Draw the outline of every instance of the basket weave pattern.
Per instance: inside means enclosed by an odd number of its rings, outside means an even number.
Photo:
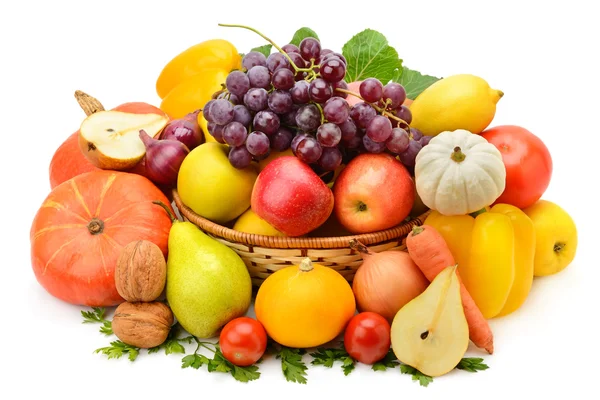
[[[390,229],[371,233],[351,236],[331,237],[279,237],[259,235],[236,231],[208,220],[200,216],[183,204],[176,190],[173,190],[173,198],[180,213],[184,219],[191,222],[216,240],[232,249],[240,256],[247,266],[254,286],[259,287],[265,279],[273,273],[278,270],[291,265],[297,265],[303,258],[308,257],[314,262],[335,269],[351,283],[356,271],[362,262],[361,256],[349,247],[350,240],[355,239],[368,246],[372,251],[377,252],[389,250],[397,250],[406,251],[404,240],[414,225],[422,225],[428,213]]]

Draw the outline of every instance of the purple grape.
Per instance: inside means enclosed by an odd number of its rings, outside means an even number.
[[[297,133],[294,137],[291,142],[290,147],[294,153],[295,155],[297,148],[298,144],[303,140],[308,137],[312,137],[312,136],[306,133]]]
[[[272,73],[281,68],[292,69],[288,59],[284,54],[277,52],[269,55],[266,60],[268,70]]]
[[[268,158],[271,152],[271,148],[269,148],[265,154],[258,156],[254,156],[254,159],[258,161]]]
[[[299,107],[297,105],[293,105],[291,110],[281,115],[280,116],[280,120],[282,124],[289,126],[293,126],[297,125],[295,120],[297,111]]]
[[[228,157],[231,165],[238,169],[243,169],[247,167],[251,164],[252,159],[252,155],[248,151],[245,146],[240,146],[238,147],[234,147],[230,149]]]
[[[278,151],[285,151],[290,147],[294,134],[291,130],[285,127],[280,127],[276,133],[271,136],[271,149]]]
[[[294,64],[298,68],[306,68],[307,66],[306,62],[299,53],[290,53],[288,55]],[[295,79],[296,81],[304,79],[305,74],[306,73],[302,71],[298,71],[295,75]]]
[[[253,120],[253,128],[258,131],[262,132],[268,135],[274,134],[280,127],[280,120],[278,116],[272,111],[268,110],[264,110],[256,113]]]
[[[267,67],[261,66],[253,66],[247,73],[250,85],[253,88],[260,88],[269,89],[271,84],[271,77],[269,71]]]
[[[362,139],[363,145],[366,151],[370,153],[374,153],[374,154],[383,152],[386,148],[386,144],[383,142],[376,142],[370,139],[368,135],[364,135]]]
[[[299,108],[296,115],[296,125],[302,130],[306,132],[312,131],[318,128],[321,122],[321,117],[319,109],[313,104],[308,104]]]
[[[319,56],[321,51],[321,46],[320,42],[316,39],[312,37],[307,37],[302,40],[299,45],[300,54],[305,60],[309,61],[312,59],[316,60]]]
[[[241,97],[247,92],[250,87],[250,82],[248,76],[242,71],[237,70],[229,73],[226,79],[226,86],[228,91],[236,96]]]
[[[223,125],[219,125],[213,122],[208,122],[207,127],[208,130],[210,135],[218,142],[222,144],[224,144],[225,143],[223,137],[224,126]]]
[[[334,147],[338,145],[342,137],[342,133],[340,129],[336,124],[328,122],[328,123],[323,124],[318,127],[316,137],[320,144],[325,147]]]
[[[350,111],[350,116],[356,124],[358,128],[365,129],[370,121],[377,115],[377,111],[370,104],[363,102],[359,102],[352,107]]]
[[[233,109],[233,121],[236,121],[240,123],[244,126],[247,127],[252,121],[252,116],[250,112],[246,106],[244,105],[236,105]]]
[[[414,167],[415,165],[416,157],[420,150],[421,150],[422,146],[419,142],[414,140],[410,140],[408,148],[403,152],[399,154],[400,161],[407,167]]]
[[[344,141],[344,144],[347,149],[357,149],[361,147],[363,138],[359,135],[357,134],[350,139],[346,141]]]
[[[291,89],[295,83],[295,78],[294,74],[290,69],[280,68],[273,73],[272,78],[272,84],[276,89],[285,90]]]
[[[266,109],[268,105],[268,95],[267,91],[263,88],[250,88],[244,96],[244,103],[249,110],[257,112]]]
[[[396,109],[395,113],[398,118],[403,120],[404,121],[409,125],[412,121],[412,114],[410,110],[410,109],[403,105]]]
[[[251,51],[244,56],[242,60],[242,68],[248,71],[253,67],[258,65],[266,67],[266,59],[265,55],[259,52],[255,51]]]
[[[419,141],[423,136],[422,132],[420,130],[411,127],[410,130],[410,135],[413,140]]]
[[[236,95],[227,91],[224,91],[217,96],[217,99],[224,99],[228,101],[234,105],[238,105],[240,102],[239,97]]]
[[[426,146],[430,142],[433,137],[434,136],[422,136],[420,140],[419,141],[422,147]]]
[[[381,99],[383,91],[383,85],[378,79],[374,78],[368,78],[361,82],[359,88],[359,92],[361,96],[366,102],[375,103]]]
[[[292,97],[289,91],[279,90],[275,90],[268,95],[268,107],[274,112],[278,114],[283,114],[290,111],[293,106],[293,102]]]
[[[390,137],[387,141],[386,146],[392,153],[399,154],[403,152],[408,148],[410,139],[406,130],[399,128],[393,128]]]
[[[300,141],[300,142],[297,146],[295,154],[297,158],[307,164],[311,164],[318,161],[322,154],[322,148],[318,141],[314,137],[309,136]]]
[[[337,147],[326,147],[322,149],[321,156],[318,161],[319,166],[326,171],[333,171],[337,169],[341,165],[342,159],[342,154]]]
[[[257,131],[253,131],[247,136],[246,143],[246,148],[250,154],[254,156],[259,157],[266,154],[269,150],[270,146],[270,142],[268,137],[265,133]]]
[[[386,141],[390,137],[392,130],[392,125],[388,118],[384,116],[380,115],[376,115],[369,123],[366,130],[366,134],[369,138],[375,142],[381,143]]]
[[[341,124],[349,118],[350,108],[347,102],[343,99],[339,97],[331,97],[325,104],[323,108],[323,114],[327,121],[337,124]]]
[[[322,60],[323,61],[333,57],[340,59],[346,66],[348,64],[346,59],[342,54],[335,52],[333,52],[326,55],[326,56],[321,58]]]
[[[297,81],[292,89],[290,89],[290,93],[292,97],[293,102],[296,104],[305,104],[310,101],[309,90],[309,83],[303,80]]]
[[[247,135],[247,130],[245,126],[239,122],[233,121],[226,125],[223,130],[223,139],[228,145],[232,147],[236,147],[241,146],[245,142]]]
[[[210,109],[210,114],[211,118],[216,124],[221,125],[225,125],[233,120],[233,109],[234,105],[226,99],[217,99],[211,104]]]
[[[216,100],[212,99],[205,104],[202,110],[203,115],[207,122],[214,122],[210,113],[210,109],[212,105],[215,101]]]
[[[339,58],[330,57],[321,64],[320,69],[320,73],[323,78],[327,81],[333,83],[337,82],[343,79],[346,73],[346,66]]]
[[[293,53],[298,53],[299,55],[300,51],[299,48],[295,45],[290,43],[283,46],[282,45],[282,50],[288,54]]]
[[[335,90],[337,89],[348,90],[348,85],[345,80],[341,80],[332,84],[334,90],[333,93],[334,98],[335,97],[340,97],[347,100],[348,94],[346,93]]]
[[[399,84],[394,82],[390,82],[383,87],[382,98],[384,102],[388,101],[387,107],[392,109],[396,109],[401,106],[404,102],[406,98],[406,92],[403,86]]]
[[[357,136],[358,130],[355,123],[354,122],[351,118],[347,118],[346,121],[345,121],[338,125],[341,131],[342,135],[342,141],[344,142],[348,142],[353,138]]]
[[[311,100],[318,103],[323,103],[327,101],[327,100],[332,97],[333,91],[332,86],[328,82],[321,78],[315,78],[309,85],[309,95]]]

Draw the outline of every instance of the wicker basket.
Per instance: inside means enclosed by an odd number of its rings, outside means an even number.
[[[376,252],[388,250],[399,250],[406,251],[404,240],[414,225],[421,225],[427,216],[427,212],[409,221],[390,229],[371,233],[352,236],[328,237],[279,237],[259,235],[236,231],[227,227],[217,224],[198,215],[182,202],[176,190],[173,190],[173,198],[180,213],[184,219],[193,223],[209,235],[233,250],[241,257],[247,266],[254,286],[258,288],[270,274],[282,268],[299,263],[303,258],[308,257],[313,261],[336,270],[351,283],[356,271],[362,262],[360,255],[349,247],[350,239],[356,239]]]

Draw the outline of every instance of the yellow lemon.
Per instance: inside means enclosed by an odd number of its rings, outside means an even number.
[[[178,174],[177,189],[182,202],[198,214],[205,218],[217,223],[223,224],[236,218],[246,211],[250,206],[251,193],[258,173],[253,165],[243,169],[237,169],[230,164],[228,157],[228,146],[214,142],[208,142],[198,146],[185,157]]]
[[[425,135],[434,136],[444,131],[453,131],[459,129],[464,129],[477,134],[482,132],[492,121],[496,112],[496,104],[503,95],[502,91],[491,88],[484,79],[474,75],[466,74],[459,74],[447,77],[436,82],[423,91],[412,103],[409,108],[412,114],[411,127],[418,129]]]
[[[286,236],[276,229],[266,221],[260,218],[257,214],[252,211],[252,209],[249,209],[239,217],[234,224],[233,229],[237,231],[249,233],[254,234],[270,236]]]

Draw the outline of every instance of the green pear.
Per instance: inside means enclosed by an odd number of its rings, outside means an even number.
[[[232,319],[242,316],[248,311],[252,296],[252,285],[250,275],[244,262],[233,250],[210,237],[190,222],[175,221],[169,233],[168,246],[166,296],[169,305],[174,315],[183,328],[191,334],[199,338],[208,338],[215,337],[223,326]]]

